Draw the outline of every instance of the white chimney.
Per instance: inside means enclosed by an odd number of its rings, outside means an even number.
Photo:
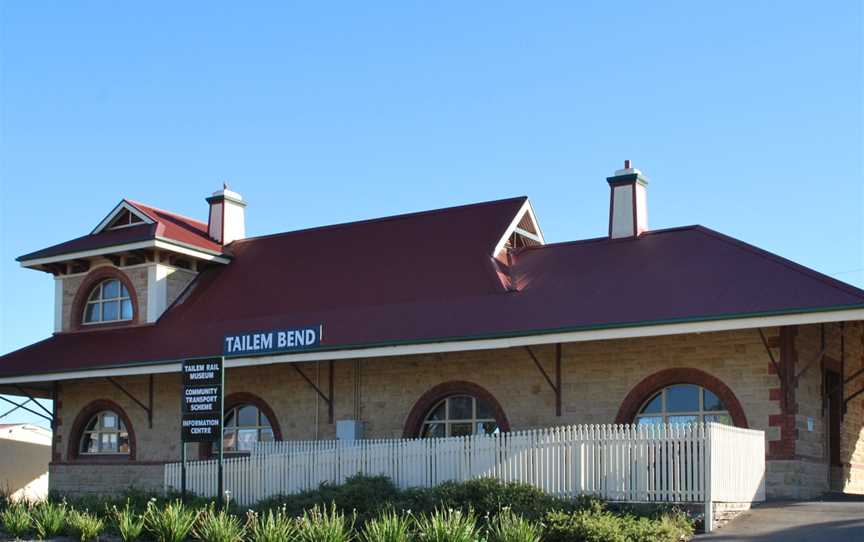
[[[208,232],[210,236],[221,244],[226,245],[237,239],[243,239],[245,235],[245,210],[246,204],[240,194],[229,190],[227,183],[223,183],[223,190],[214,192],[212,196],[206,199],[210,206],[208,224]]]
[[[640,170],[631,167],[630,160],[625,160],[623,169],[615,171],[613,176],[606,178],[611,190],[610,197],[609,235],[611,239],[631,237],[636,237],[648,229],[647,218],[647,188],[648,180]]]

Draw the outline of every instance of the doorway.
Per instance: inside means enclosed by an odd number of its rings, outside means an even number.
[[[828,435],[827,440],[830,476],[830,489],[843,491],[843,474],[841,452],[841,429],[843,404],[840,389],[842,382],[841,376],[837,371],[825,370],[825,390],[828,395],[827,402],[827,421]]]

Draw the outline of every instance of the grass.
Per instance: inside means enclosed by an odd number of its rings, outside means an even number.
[[[100,517],[85,511],[78,511],[73,509],[68,512],[68,524],[70,532],[77,537],[80,542],[88,542],[97,538],[103,530],[105,525],[104,521]]]
[[[181,542],[186,539],[195,525],[199,512],[184,505],[180,500],[175,500],[162,507],[157,506],[155,501],[150,501],[144,514],[144,521],[147,532],[158,542]]]

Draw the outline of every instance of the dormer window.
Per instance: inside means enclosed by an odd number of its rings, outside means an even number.
[[[140,217],[126,209],[123,209],[106,229],[118,229],[136,225],[144,223],[144,222]]]
[[[83,324],[91,324],[133,320],[133,305],[129,291],[123,283],[116,279],[106,279],[95,286],[89,296],[84,310],[83,319]]]

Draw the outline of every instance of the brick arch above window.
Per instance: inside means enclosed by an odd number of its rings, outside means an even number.
[[[67,452],[67,456],[70,461],[79,460],[114,463],[132,461],[136,460],[136,440],[134,428],[129,417],[121,406],[109,399],[98,399],[87,404],[77,415],[71,429]],[[129,454],[116,454],[106,455],[92,454],[80,455],[80,446],[82,437],[87,424],[94,415],[106,411],[114,412],[124,422],[129,440]]]
[[[424,421],[430,410],[439,402],[448,397],[456,395],[469,395],[485,402],[493,409],[495,419],[501,432],[506,432],[510,430],[509,422],[502,407],[493,395],[481,386],[467,381],[450,381],[435,386],[427,391],[417,401],[406,419],[403,432],[403,438],[416,438],[419,434]]]
[[[279,423],[275,413],[266,401],[254,394],[246,392],[235,392],[224,397],[224,410],[223,415],[236,407],[244,405],[252,405],[259,409],[260,412],[268,418],[273,434],[274,440],[279,441],[284,440]],[[199,458],[204,459],[210,459],[215,453],[212,443],[202,443],[199,448]]]
[[[640,382],[628,393],[619,409],[615,422],[619,424],[627,424],[632,423],[644,403],[657,392],[668,386],[679,384],[688,384],[700,386],[714,393],[725,405],[735,426],[745,428],[749,426],[742,406],[730,388],[719,379],[708,373],[694,368],[672,368],[657,372],[647,377]]]
[[[140,312],[138,302],[138,294],[130,278],[119,269],[109,266],[103,266],[94,269],[87,274],[76,293],[71,306],[69,328],[75,330],[94,328],[103,329],[107,327],[114,327],[127,326],[141,322]],[[125,286],[129,293],[133,311],[132,319],[113,322],[98,323],[83,325],[84,310],[90,295],[96,286],[107,279],[117,279]]]

